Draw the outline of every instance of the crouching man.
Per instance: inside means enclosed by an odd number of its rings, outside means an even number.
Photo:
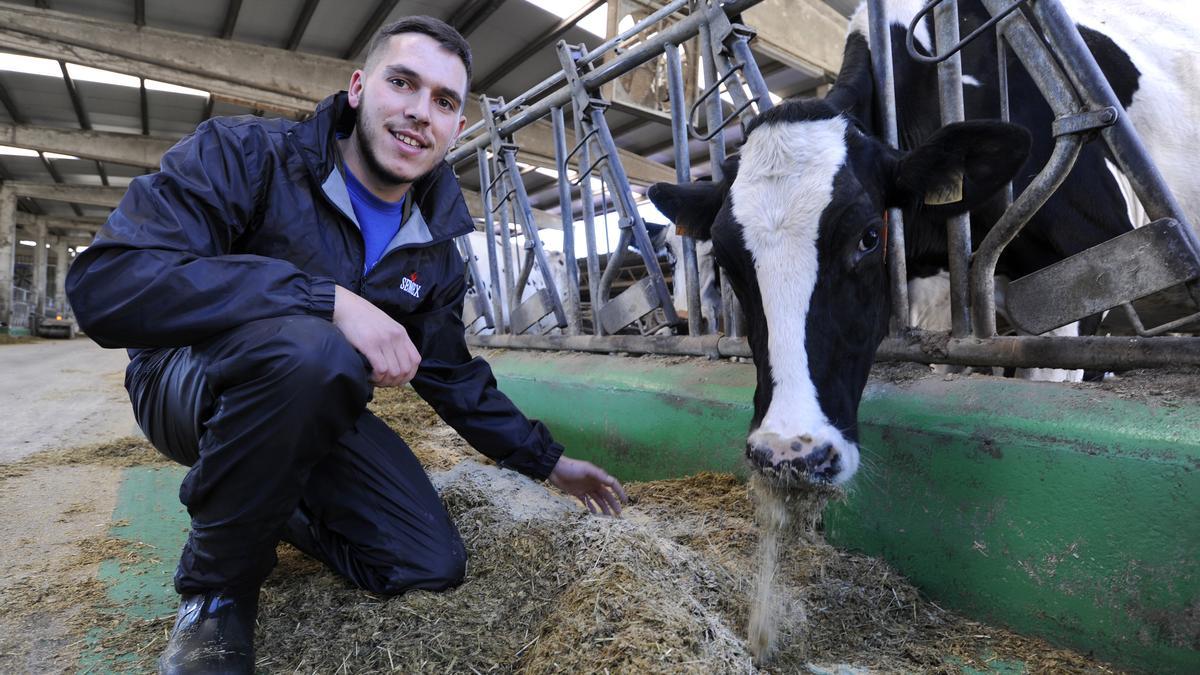
[[[192,522],[174,580],[182,605],[160,667],[163,672],[254,672],[253,636],[260,585],[276,562],[275,547],[281,538],[322,561],[363,589],[383,594],[446,589],[461,582],[465,568],[464,544],[424,472],[403,440],[365,408],[374,388],[410,384],[467,442],[502,465],[553,483],[595,511],[618,514],[625,496],[619,482],[591,463],[568,459],[542,423],[525,418],[499,390],[488,365],[467,352],[461,315],[466,279],[452,238],[474,230],[457,182],[443,158],[465,123],[463,108],[472,72],[469,46],[454,29],[435,19],[413,16],[380,29],[345,91],[329,97],[303,122],[245,117],[210,119],[163,156],[161,172],[137,178],[94,242],[73,264],[66,287],[81,326],[102,346],[130,349],[126,383],[140,427],[162,454],[190,467],[179,491]]]

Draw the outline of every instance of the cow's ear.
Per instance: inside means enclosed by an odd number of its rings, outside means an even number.
[[[723,185],[705,181],[687,184],[657,183],[649,188],[647,195],[658,210],[675,224],[678,234],[690,236],[698,240],[707,240],[711,238],[711,228],[714,220],[723,203],[727,188]]]
[[[900,159],[895,168],[893,189],[889,195],[889,204],[895,206],[913,206],[935,217],[946,217],[966,212],[986,201],[1015,176],[1028,158],[1031,140],[1028,130],[1016,125],[995,121],[980,120],[950,124],[937,131],[918,147]]]

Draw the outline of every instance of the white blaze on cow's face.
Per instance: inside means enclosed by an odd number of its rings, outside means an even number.
[[[740,170],[730,189],[732,215],[738,223],[758,281],[767,330],[769,369],[773,386],[770,405],[758,428],[748,437],[748,451],[753,462],[764,468],[803,464],[809,477],[840,484],[852,477],[859,464],[858,447],[831,424],[822,410],[810,372],[806,336],[809,308],[820,271],[817,242],[821,216],[832,201],[835,177],[846,161],[846,120],[840,117],[759,126],[741,150]]]

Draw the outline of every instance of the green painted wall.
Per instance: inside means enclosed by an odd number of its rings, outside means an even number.
[[[928,379],[901,384],[871,383],[859,412],[865,463],[845,502],[831,506],[826,515],[827,536],[836,544],[885,557],[933,597],[977,617],[1048,638],[1129,667],[1159,672],[1200,672],[1200,403],[1122,397],[1095,389],[990,378]],[[754,383],[753,366],[679,358],[637,358],[508,351],[488,354],[502,389],[531,416],[544,419],[572,455],[595,460],[626,481],[665,478],[707,470],[745,472],[741,460]]]

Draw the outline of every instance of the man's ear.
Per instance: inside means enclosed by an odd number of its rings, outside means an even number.
[[[937,219],[966,212],[986,201],[1015,176],[1028,158],[1031,141],[1029,131],[1017,125],[987,120],[975,120],[947,125],[933,134],[927,141],[900,159],[895,169],[893,186],[888,195],[889,206],[914,206]]]
[[[360,69],[356,69],[352,75],[347,89],[349,106],[353,109],[357,109],[360,103],[363,86],[364,71]]]
[[[688,184],[656,183],[649,188],[647,195],[659,211],[674,223],[679,234],[693,237],[698,240],[707,240],[711,238],[711,228],[714,220],[724,201],[727,190],[724,184],[717,184],[707,181],[701,181]]]

